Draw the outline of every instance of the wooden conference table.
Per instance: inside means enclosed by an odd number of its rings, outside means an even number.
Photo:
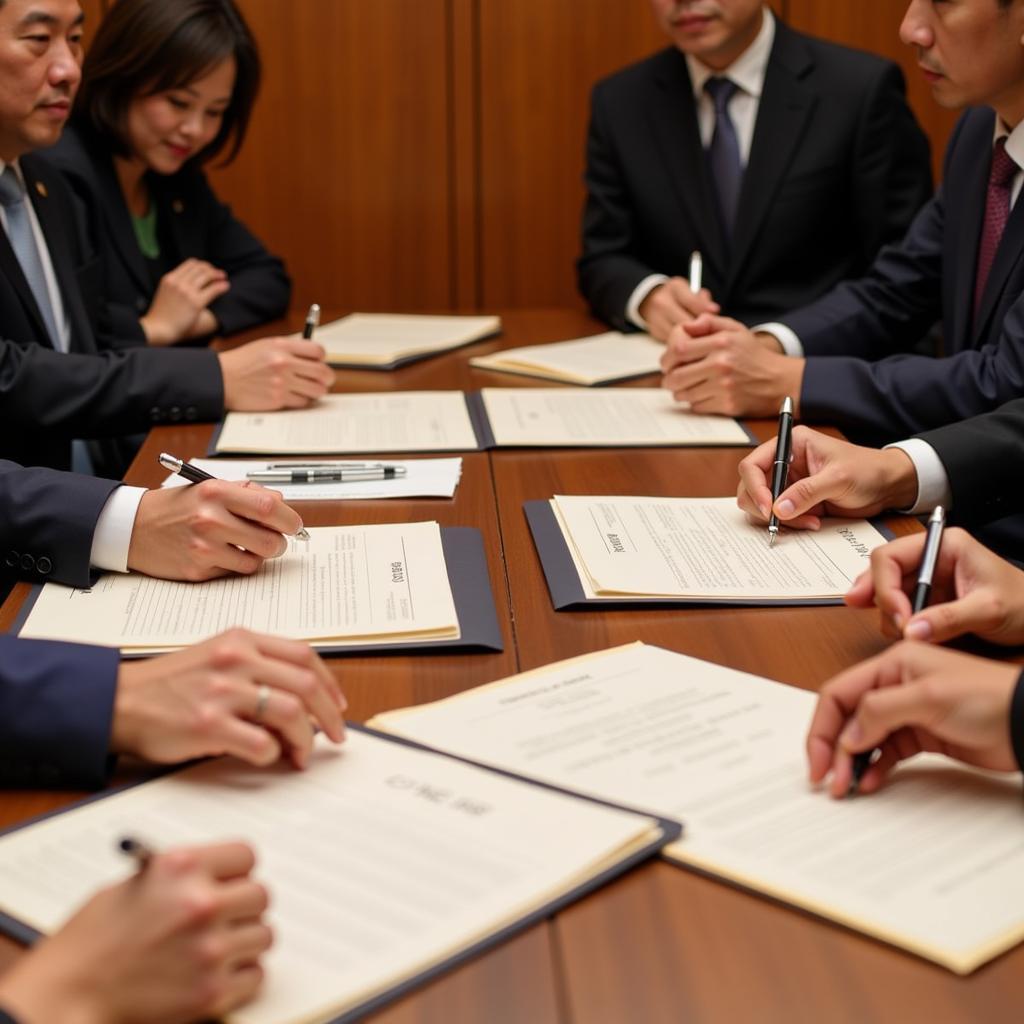
[[[1017,948],[965,979],[903,952],[705,877],[655,861],[368,1018],[378,1024],[604,1022],[866,1022],[871,1021],[988,1022],[1019,1020],[1024,1012],[1024,948]],[[714,496],[734,493],[742,449],[633,451],[504,451],[465,454],[462,481],[453,500],[312,502],[299,505],[307,525],[435,519],[443,525],[470,525],[482,530],[505,652],[335,658],[330,663],[345,688],[351,720],[361,721],[383,710],[431,700],[546,663],[637,639],[814,690],[828,676],[885,648],[874,613],[840,608],[638,610],[558,613],[553,610],[522,512],[522,502],[566,492]],[[468,358],[502,348],[582,336],[603,329],[582,313],[562,310],[507,313],[502,337],[392,372],[341,371],[337,390],[476,389],[487,386],[546,386],[540,381],[472,369]],[[157,486],[163,476],[155,457],[162,449],[189,458],[204,453],[213,428],[209,424],[155,428],[128,476],[130,483]],[[17,792],[0,795],[0,827],[68,803],[80,794]],[[0,611],[0,628],[8,629],[27,589],[22,585]],[[774,421],[750,423],[759,438],[773,436]],[[15,945],[0,943],[0,967],[18,954]],[[897,533],[917,527],[897,520]]]

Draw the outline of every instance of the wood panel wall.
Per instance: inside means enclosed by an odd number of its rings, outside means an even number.
[[[212,173],[217,189],[270,247],[286,256],[296,284],[296,307],[313,302],[350,309],[432,310],[579,305],[573,269],[583,193],[581,181],[589,89],[596,79],[666,44],[644,0],[238,0],[261,45],[265,62],[265,84],[246,147],[236,165]],[[906,70],[912,102],[939,158],[955,116],[937,109],[916,69],[914,54],[897,39],[903,0],[772,0],[772,5],[793,27],[896,58]],[[113,0],[84,0],[90,18]]]

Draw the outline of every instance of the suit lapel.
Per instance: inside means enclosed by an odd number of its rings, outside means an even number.
[[[994,259],[971,334],[973,346],[976,347],[998,305],[1012,271],[1020,263],[1024,244],[1024,206],[1019,197],[1012,209]],[[974,291],[972,280],[969,285],[972,304]],[[980,238],[980,222],[978,234]]]
[[[705,260],[710,259],[720,270],[724,279],[728,270],[726,248],[715,207],[714,194],[701,141],[691,81],[683,55],[676,50],[668,51],[656,74],[659,90],[649,112],[655,138],[669,172],[673,189],[688,222],[692,224]]]
[[[91,157],[96,167],[96,178],[99,194],[99,206],[107,223],[111,238],[122,262],[129,272],[137,288],[145,295],[152,288],[149,276],[137,239],[128,207],[115,171],[113,161],[105,154],[92,153]]]
[[[814,67],[809,52],[786,26],[776,21],[776,34],[768,64],[753,139],[738,206],[730,269],[730,281],[734,280],[755,243],[757,235],[805,133],[809,118],[818,99],[812,87],[802,80]]]

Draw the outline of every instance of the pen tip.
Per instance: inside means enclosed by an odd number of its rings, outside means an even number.
[[[773,547],[775,541],[777,536],[777,530],[769,530],[769,544],[770,548]]]

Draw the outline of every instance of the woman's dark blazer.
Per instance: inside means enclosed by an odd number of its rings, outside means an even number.
[[[231,290],[209,306],[222,334],[229,335],[278,318],[287,311],[292,286],[282,261],[271,253],[216,197],[200,168],[187,166],[172,176],[148,174],[148,182],[157,210],[163,262],[170,270],[188,258],[204,259],[228,273]],[[147,343],[138,319],[148,310],[156,290],[153,275],[138,246],[131,219],[114,168],[109,145],[81,123],[71,123],[58,144],[39,155],[60,171],[81,203],[92,244],[102,259],[104,280],[97,335],[113,348]]]

